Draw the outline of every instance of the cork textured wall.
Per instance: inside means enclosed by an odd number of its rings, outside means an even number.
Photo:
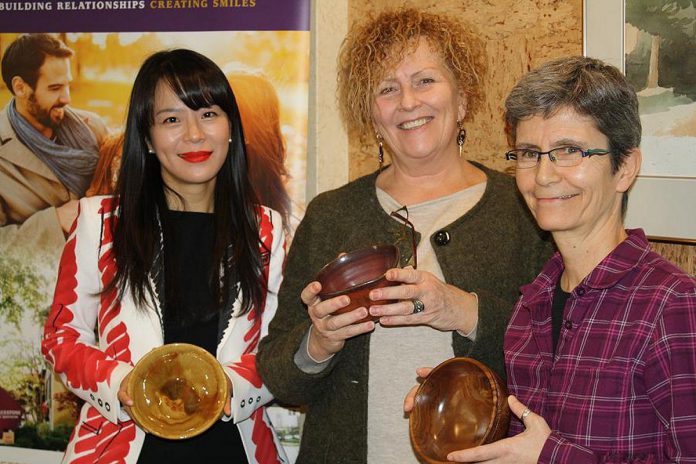
[[[466,125],[467,137],[465,152],[469,159],[479,161],[497,170],[504,170],[508,165],[502,155],[507,149],[502,116],[504,99],[519,77],[533,67],[555,57],[582,53],[582,0],[447,0],[425,1],[383,0],[349,0],[348,24],[370,14],[386,9],[408,6],[415,7],[461,19],[479,33],[486,46],[488,58],[488,71],[483,77],[485,98],[480,108],[469,108],[473,117]],[[377,150],[374,144],[363,147],[356,134],[350,134],[350,178],[353,179],[377,169]]]
[[[509,170],[509,166],[502,156],[508,147],[504,132],[503,116],[503,103],[507,94],[519,77],[532,68],[553,58],[583,53],[582,19],[583,9],[582,0],[352,0],[348,1],[348,24],[385,9],[396,8],[403,6],[415,7],[459,18],[472,26],[485,42],[488,56],[488,70],[483,79],[485,88],[484,102],[480,108],[472,108],[474,118],[467,123],[466,157],[501,171]],[[377,148],[373,141],[366,141],[370,144],[363,147],[357,134],[349,134],[349,178],[354,179],[377,169]],[[692,274],[696,274],[696,244],[653,243],[655,250]]]

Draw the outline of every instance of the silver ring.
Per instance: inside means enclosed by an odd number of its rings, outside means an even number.
[[[424,304],[421,300],[417,299],[412,299],[413,309],[412,314],[416,314],[424,311],[425,310],[425,306]]]
[[[521,419],[524,423],[524,420],[531,412],[529,408],[527,408],[522,412],[521,417]]]

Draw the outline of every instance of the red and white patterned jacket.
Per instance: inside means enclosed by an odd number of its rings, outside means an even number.
[[[146,433],[136,425],[121,407],[117,395],[121,382],[140,358],[154,348],[162,345],[161,309],[158,301],[152,302],[145,311],[137,307],[128,290],[118,299],[117,291],[100,293],[116,270],[112,249],[111,222],[117,219],[117,206],[114,198],[101,196],[81,199],[80,212],[63,251],[53,303],[46,323],[42,349],[43,354],[67,387],[86,402],[66,449],[64,463],[136,463]],[[259,340],[267,334],[268,326],[277,309],[277,292],[281,282],[285,251],[285,241],[280,214],[265,207],[259,209],[260,221],[260,239],[270,253],[265,260],[264,274],[267,280],[265,304],[240,317],[234,317],[241,305],[239,298],[233,303],[231,313],[217,348],[217,357],[233,385],[232,416],[222,420],[234,420],[238,427],[250,463],[288,463],[264,407],[273,397],[262,382],[256,370],[256,353]],[[260,310],[262,316],[256,319],[254,312]]]

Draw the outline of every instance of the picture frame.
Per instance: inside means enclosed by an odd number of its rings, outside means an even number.
[[[690,145],[678,144],[672,145],[669,137],[646,137],[645,129],[641,149],[643,156],[643,163],[640,174],[630,192],[629,201],[625,222],[627,228],[643,228],[650,239],[656,241],[687,243],[696,243],[696,170],[696,139]],[[583,55],[600,59],[618,67],[622,72],[626,72],[626,0],[583,0]]]

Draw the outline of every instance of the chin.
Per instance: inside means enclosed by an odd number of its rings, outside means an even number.
[[[570,225],[562,221],[556,220],[552,218],[545,218],[547,219],[537,217],[536,219],[538,225],[542,230],[553,233],[570,229]]]

